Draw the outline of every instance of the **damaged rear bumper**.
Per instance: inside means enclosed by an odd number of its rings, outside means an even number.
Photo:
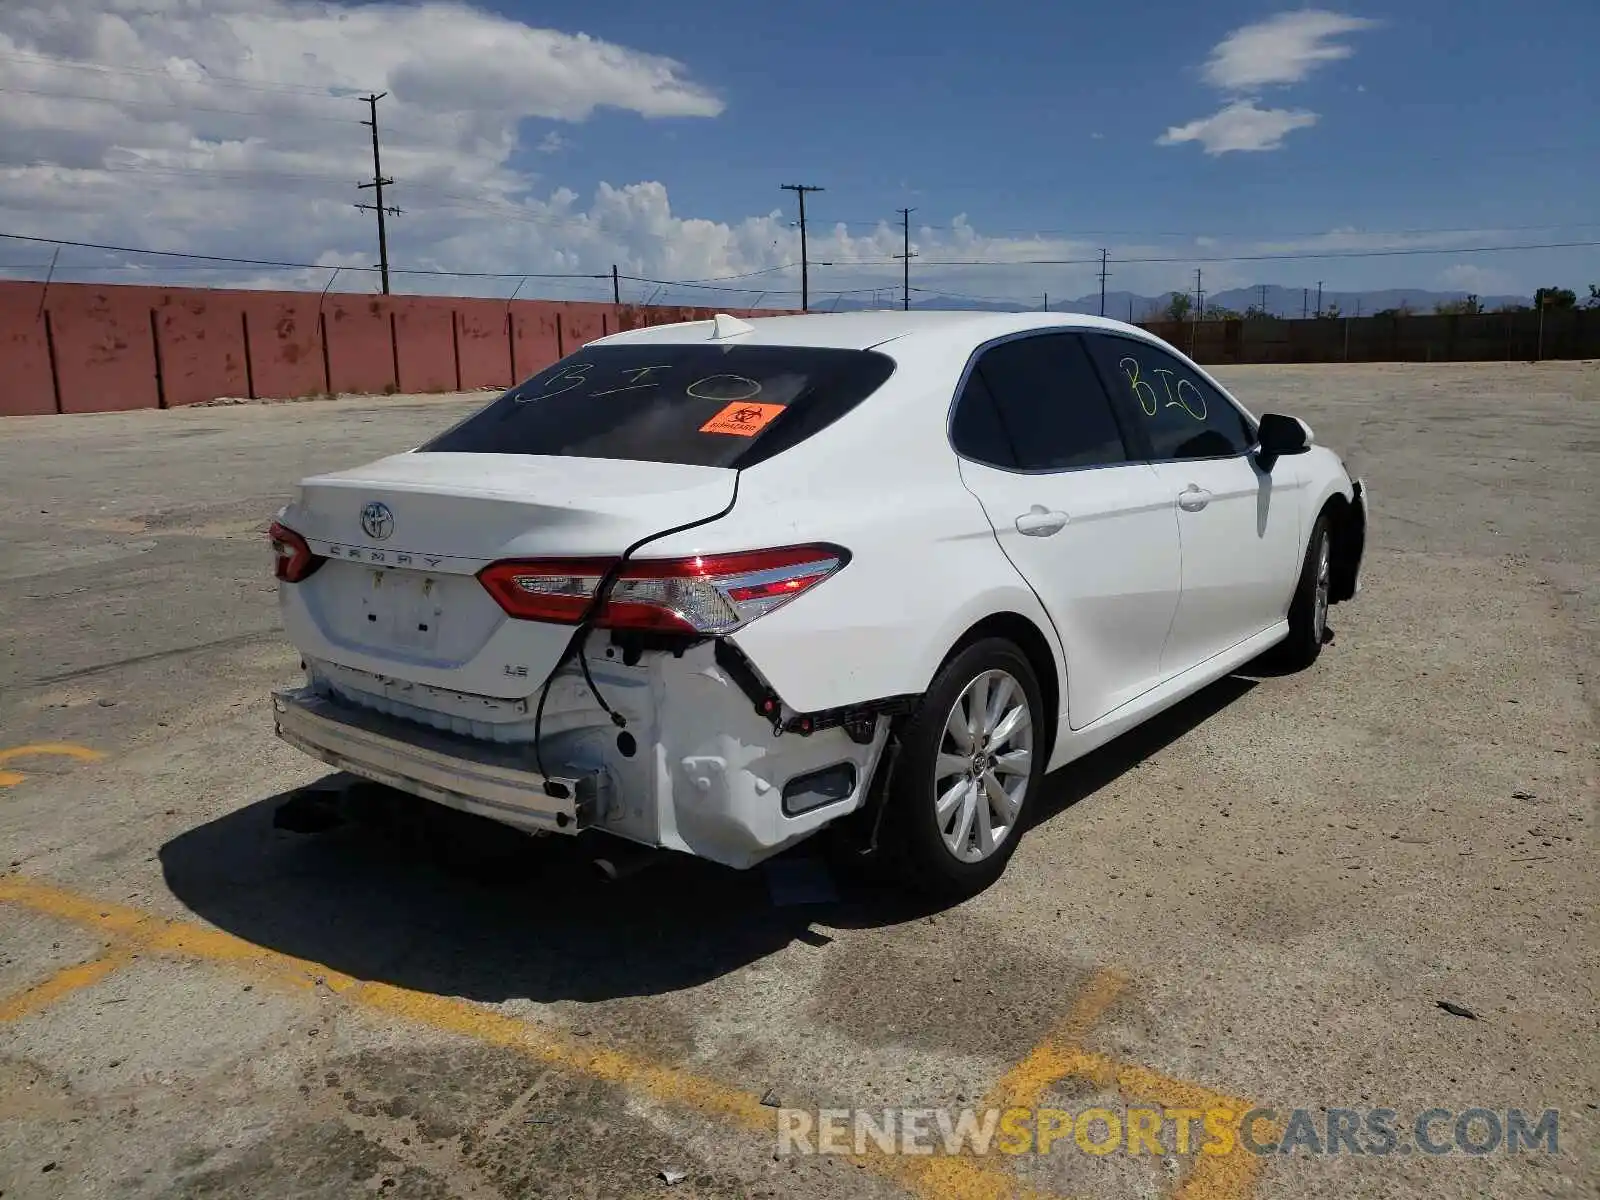
[[[372,711],[345,704],[307,688],[275,690],[272,697],[276,735],[289,744],[337,769],[461,810],[535,832],[576,833],[590,825],[603,806],[606,780],[600,772],[559,777],[541,775],[503,748],[416,727]]]
[[[438,802],[533,832],[599,831],[645,845],[684,852],[735,868],[750,867],[863,806],[888,736],[888,706],[861,706],[806,715],[762,707],[768,693],[747,662],[707,643],[622,657],[598,634],[588,650],[594,685],[624,722],[619,729],[573,666],[552,680],[541,723],[535,719],[535,698],[509,703],[424,688],[307,656],[308,686],[274,693],[275,721],[280,738],[334,767]],[[542,775],[532,747],[537,730],[545,771]]]

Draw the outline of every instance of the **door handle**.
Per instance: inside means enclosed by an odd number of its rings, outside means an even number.
[[[1064,512],[1046,509],[1040,505],[1033,505],[1029,511],[1015,518],[1015,526],[1019,532],[1028,536],[1050,536],[1061,530],[1069,521],[1069,516]]]
[[[1190,484],[1178,495],[1178,506],[1185,511],[1197,512],[1205,508],[1212,497],[1212,493],[1194,484]]]

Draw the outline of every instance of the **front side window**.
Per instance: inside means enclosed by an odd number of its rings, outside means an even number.
[[[1202,377],[1165,350],[1148,342],[1106,334],[1089,334],[1086,340],[1113,396],[1131,427],[1141,430],[1148,442],[1154,460],[1224,457],[1245,454],[1255,442],[1254,428],[1241,410]]]
[[[1012,470],[1049,471],[1119,464],[1129,459],[1103,387],[1077,334],[1043,334],[1012,339],[983,350],[970,374],[951,425],[956,451],[969,459]]]
[[[630,344],[588,347],[545,369],[419,448],[419,452],[482,453],[589,457],[742,468],[772,456],[826,427],[878,389],[894,371],[893,360],[871,351],[789,346],[690,344]]]

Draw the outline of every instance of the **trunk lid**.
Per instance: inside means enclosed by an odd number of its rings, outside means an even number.
[[[328,561],[301,583],[282,585],[285,626],[303,653],[371,673],[383,694],[416,683],[416,703],[431,689],[504,698],[527,696],[541,685],[572,635],[572,626],[510,619],[475,577],[480,568],[504,558],[616,557],[641,538],[719,514],[733,498],[737,471],[711,466],[559,456],[409,452],[359,468],[307,478],[280,519]]]

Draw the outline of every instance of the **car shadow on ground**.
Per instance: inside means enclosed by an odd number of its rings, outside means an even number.
[[[835,851],[831,876],[838,898],[820,903],[779,905],[769,889],[769,870],[733,871],[677,854],[665,854],[647,870],[612,882],[595,869],[593,858],[618,844],[604,835],[535,838],[395,793],[358,784],[342,794],[325,785],[271,796],[189,830],[162,845],[159,853],[166,884],[190,910],[217,927],[255,944],[362,979],[477,1000],[591,1001],[673,992],[718,978],[800,941],[828,941],[811,923],[840,928],[884,927],[916,919],[937,910],[870,870],[852,870]],[[1256,685],[1231,676],[1046,779],[1033,821],[1050,820],[1215,714]],[[818,860],[818,849],[804,844],[781,858]]]

